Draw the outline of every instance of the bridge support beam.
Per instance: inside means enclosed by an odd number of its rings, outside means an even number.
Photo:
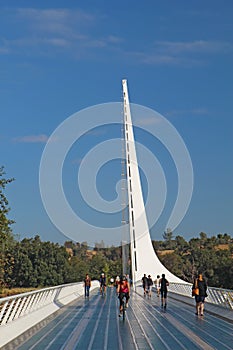
[[[126,164],[127,185],[128,193],[129,215],[130,237],[131,255],[132,277],[133,283],[140,281],[144,273],[149,274],[154,278],[159,274],[165,273],[166,277],[170,282],[185,283],[185,282],[167,270],[157,257],[152,245],[143,198],[137,158],[131,114],[127,84],[127,80],[125,78],[122,82],[123,89],[124,127],[125,148]]]

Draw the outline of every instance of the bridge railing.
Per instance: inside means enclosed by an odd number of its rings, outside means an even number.
[[[59,310],[62,306],[66,305],[84,294],[83,282],[80,282],[57,286],[20,294],[3,298],[0,298],[0,348],[18,336]],[[92,281],[92,289],[99,287],[99,281]]]
[[[207,293],[208,297],[206,298],[206,302],[214,304],[228,309],[232,309],[233,311],[233,290],[224,289],[212,287],[208,287]],[[173,283],[169,283],[169,291],[176,293],[180,295],[189,296],[190,298],[192,291],[192,284]]]
[[[1,334],[0,343],[0,347],[18,336],[44,319],[58,310],[63,306],[71,302],[77,298],[84,295],[83,282],[79,282],[48,288],[47,288],[4,298],[0,298],[0,330]],[[233,311],[233,291],[230,290],[212,287],[208,287],[206,302],[220,306]],[[175,293],[181,296],[191,297],[192,288],[192,284],[184,283],[170,283],[169,288],[169,292]],[[92,281],[92,289],[99,287],[99,281]],[[137,282],[137,286],[141,286],[141,283]],[[12,326],[14,327],[14,331],[12,333]]]
[[[15,295],[3,298],[0,298],[0,326],[5,325],[10,322],[45,307],[49,305],[54,305],[53,309],[58,309],[63,306],[67,304],[76,298],[84,294],[84,290],[82,281],[77,283],[74,283],[52,287],[25,293]],[[92,284],[93,288],[99,285],[95,280]]]
[[[207,295],[208,295],[205,300],[208,303],[216,305],[223,307],[227,309],[233,310],[233,290],[219,288],[213,287],[208,287],[207,291]],[[178,283],[170,282],[169,285],[168,290],[173,293],[183,296],[192,298],[192,284],[190,283]],[[142,285],[141,281],[137,281],[135,285],[136,288],[141,287]]]

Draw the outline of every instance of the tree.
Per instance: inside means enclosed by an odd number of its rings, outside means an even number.
[[[14,178],[7,179],[4,177],[5,173],[4,171],[4,167],[0,167],[0,237],[1,241],[4,241],[8,236],[11,232],[10,225],[15,222],[14,221],[7,218],[8,212],[9,214],[10,209],[8,205],[9,204],[7,199],[4,193],[4,191],[7,185],[13,181],[14,181]]]
[[[166,248],[171,249],[173,248],[172,243],[173,233],[171,229],[169,228],[168,227],[165,233],[164,231],[163,237],[165,241],[166,247]]]
[[[176,276],[183,277],[182,269],[183,265],[182,258],[178,255],[174,253],[169,253],[171,254],[165,254],[165,255],[160,257],[161,260],[168,270],[172,271]]]
[[[5,274],[9,275],[10,271],[6,272],[6,268],[11,269],[13,261],[12,259],[10,246],[13,242],[13,237],[11,227],[14,221],[9,219],[7,217],[10,210],[8,201],[4,193],[6,186],[14,180],[13,178],[7,179],[4,177],[5,173],[4,171],[4,167],[0,167],[0,290],[5,284]]]
[[[152,240],[152,244],[155,251],[155,252],[161,249],[162,249],[164,244],[163,245],[163,241],[158,241]]]
[[[200,235],[200,243],[203,247],[204,246],[207,240],[207,234],[203,232],[201,232]]]
[[[181,254],[185,253],[188,249],[189,245],[188,244],[183,237],[178,235],[175,239],[176,247],[177,252]]]

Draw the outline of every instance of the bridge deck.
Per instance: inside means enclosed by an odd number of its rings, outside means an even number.
[[[233,350],[233,328],[232,323],[207,313],[202,317],[196,317],[194,307],[168,297],[168,306],[166,312],[161,309],[159,298],[153,293],[151,300],[142,296],[141,288],[138,288],[139,293],[132,293],[125,321],[118,317],[118,301],[114,288],[108,288],[106,297],[100,296],[97,290],[91,292],[90,298],[85,300],[81,298],[70,304],[37,326],[6,346],[1,349],[36,350],[67,350],[82,349],[97,350],[109,349],[113,350],[150,349],[166,350],[185,349],[203,349],[207,350],[214,349]]]

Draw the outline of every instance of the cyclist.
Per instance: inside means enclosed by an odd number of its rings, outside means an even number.
[[[105,295],[106,291],[106,278],[104,273],[102,273],[100,277],[100,281],[99,279],[100,285],[100,294],[104,293]]]
[[[130,285],[126,277],[124,276],[123,275],[120,279],[120,283],[118,285],[117,292],[119,296],[120,303],[119,310],[119,317],[121,317],[123,309],[123,299],[125,296],[126,300],[126,308],[128,307],[128,303],[130,296]]]
[[[115,284],[116,292],[117,293],[119,282],[120,284],[120,276],[117,276],[115,280]]]

